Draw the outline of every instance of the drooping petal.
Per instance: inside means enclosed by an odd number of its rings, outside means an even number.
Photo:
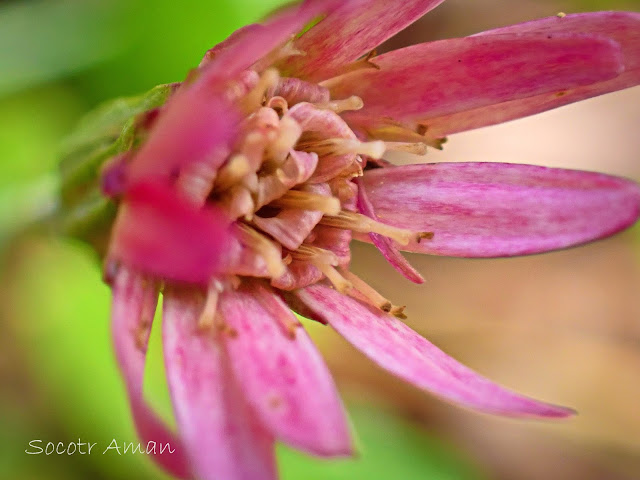
[[[500,123],[538,113],[585,99],[634,86],[640,84],[640,13],[628,12],[598,12],[592,13],[569,15],[561,18],[553,17],[489,31],[479,35],[540,32],[549,34],[564,33],[586,33],[606,36],[613,39],[621,45],[625,69],[620,75],[612,79],[576,88],[570,88],[537,96],[501,103],[440,117],[422,119],[434,136],[440,136]]]
[[[191,478],[184,450],[179,439],[167,429],[163,423],[154,413],[145,400],[143,394],[143,382],[146,353],[151,326],[158,298],[158,291],[156,286],[139,275],[132,272],[125,267],[121,267],[113,280],[112,327],[112,334],[117,361],[125,382],[136,430],[143,443],[154,441],[158,445],[169,445],[172,452],[167,449],[160,449],[153,452],[153,460],[177,478]]]
[[[220,300],[220,310],[225,323],[238,334],[225,337],[225,343],[234,373],[248,400],[270,432],[286,443],[314,454],[325,456],[343,456],[352,454],[352,444],[347,420],[338,394],[330,374],[322,358],[307,334],[284,302],[272,292],[256,282],[242,287],[237,291],[224,292]]]
[[[348,0],[331,12],[294,42],[296,48],[306,53],[304,56],[290,58],[279,65],[287,75],[318,81],[329,78],[341,72],[341,68],[365,54],[415,21],[426,13],[440,4],[444,0]]]
[[[146,273],[182,282],[206,284],[221,264],[221,258],[228,235],[227,229],[229,222],[223,215],[210,208],[202,209],[195,208],[186,200],[177,195],[172,188],[162,184],[140,183],[130,188],[124,201],[120,207],[110,243],[109,258],[126,264]]]
[[[532,254],[576,245],[611,235],[633,224],[640,214],[640,188],[632,181],[603,174],[525,165],[490,163],[443,163],[405,166],[366,171],[363,180],[368,196],[380,220],[391,225],[434,233],[433,239],[409,244],[404,250],[433,254],[468,257],[490,257]]]
[[[399,377],[421,388],[461,405],[482,411],[510,416],[527,417],[565,417],[574,413],[570,409],[537,401],[505,389],[483,377],[453,359],[394,317],[320,284],[316,284],[299,291],[297,295],[315,315],[325,320],[352,344],[376,363]]]
[[[382,235],[375,233],[369,233],[369,237],[374,244],[392,266],[406,278],[415,283],[419,284],[424,283],[424,279],[421,275],[402,255],[391,239]],[[371,203],[368,198],[365,186],[361,179],[358,179],[358,208],[361,213],[375,220],[379,220]]]
[[[348,112],[343,115],[353,125],[365,128],[385,118],[406,122],[418,121],[509,101],[586,85],[614,78],[623,71],[623,60],[619,45],[611,39],[595,35],[577,34],[561,34],[549,35],[535,32],[527,34],[503,34],[451,39],[416,45],[383,54],[373,60],[381,70],[363,70],[347,75],[331,88],[333,97],[340,98],[356,94],[364,100],[364,108],[356,112]]]
[[[203,304],[202,298],[195,293],[168,291],[164,298],[163,327],[163,338],[165,365],[171,397],[177,422],[196,476],[204,480],[237,480],[276,479],[276,470],[273,449],[273,438],[257,420],[253,411],[249,408],[230,371],[229,360],[220,342],[208,332],[197,332],[198,317]]]

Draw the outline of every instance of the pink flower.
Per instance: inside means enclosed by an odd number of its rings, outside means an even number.
[[[231,480],[277,478],[273,449],[276,439],[321,457],[351,455],[353,445],[343,407],[327,368],[292,310],[331,326],[379,366],[425,390],[466,407],[516,417],[567,417],[573,410],[530,399],[492,383],[451,358],[403,324],[404,312],[348,270],[352,237],[373,243],[400,273],[417,284],[424,281],[398,250],[466,257],[495,257],[537,253],[581,244],[616,233],[634,223],[640,214],[640,190],[634,182],[601,174],[512,164],[460,163],[392,166],[380,158],[387,149],[423,153],[427,147],[440,148],[445,135],[506,121],[637,84],[640,79],[640,14],[607,12],[554,17],[466,37],[426,43],[375,56],[370,50],[433,8],[443,0],[311,0],[263,24],[245,27],[211,50],[160,110],[147,115],[138,145],[119,160],[104,182],[120,203],[106,264],[113,289],[113,332],[118,360],[126,382],[136,427],[142,439],[171,443],[179,451],[156,456],[157,461],[176,476]],[[163,332],[165,363],[178,430],[174,438],[143,399],[142,382],[148,337],[161,285],[164,289]],[[313,20],[312,28],[294,36]]]

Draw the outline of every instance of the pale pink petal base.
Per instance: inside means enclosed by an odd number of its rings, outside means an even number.
[[[366,171],[362,181],[374,210],[382,222],[399,227],[435,233],[433,239],[410,243],[403,250],[442,255],[468,257],[495,257],[531,254],[564,248],[588,242],[614,234],[632,225],[640,214],[640,188],[632,181],[604,174],[524,165],[493,163],[439,163],[385,168]],[[358,235],[358,239],[368,241],[366,235]]]
[[[145,443],[151,441],[156,442],[158,449],[152,458],[159,465],[177,478],[191,478],[184,450],[178,438],[172,434],[155,414],[145,400],[143,394],[143,383],[145,362],[149,336],[158,297],[158,291],[154,284],[122,266],[115,277],[113,283],[112,322],[112,332],[116,357],[126,385],[135,426],[140,439]],[[172,452],[161,447],[168,444]]]
[[[197,322],[203,303],[203,298],[196,293],[169,291],[164,296],[163,330],[163,340],[166,370],[175,416],[196,477],[203,480],[273,480],[277,478],[273,448],[273,437],[264,429],[248,406],[231,373],[228,359],[222,345],[214,339],[210,332],[197,332]]]
[[[248,401],[262,421],[275,436],[291,446],[322,456],[348,456],[352,454],[352,443],[344,410],[330,373],[306,332],[284,302],[269,289],[256,282],[244,284],[237,290],[223,293],[219,305],[225,324],[233,329],[238,335],[225,335],[224,342],[231,359],[232,369]]]
[[[574,410],[537,401],[505,389],[483,377],[453,359],[394,317],[320,284],[316,284],[297,292],[298,297],[315,315],[325,320],[351,343],[373,361],[397,376],[419,387],[451,401],[473,409],[507,416],[561,418],[574,414]]]

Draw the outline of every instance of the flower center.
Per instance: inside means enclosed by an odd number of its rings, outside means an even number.
[[[180,172],[177,182],[181,191],[197,204],[214,203],[235,221],[230,252],[225,261],[224,271],[228,278],[264,278],[279,290],[292,290],[310,285],[326,278],[340,292],[357,297],[383,310],[402,317],[402,307],[396,307],[348,270],[352,232],[381,234],[402,245],[433,236],[427,232],[416,232],[387,225],[357,212],[357,186],[354,179],[363,175],[368,162],[380,159],[388,149],[424,154],[424,142],[411,143],[379,140],[362,141],[341,117],[341,112],[362,109],[363,101],[355,96],[343,99],[332,98],[327,87],[294,78],[281,78],[275,69],[269,69],[260,74],[250,69],[228,87],[226,96],[245,114],[239,129],[240,134],[230,152],[222,152],[227,158],[221,168],[209,170],[204,164],[194,165]],[[225,284],[218,277],[211,284],[205,309],[200,324],[205,327],[213,324],[217,296]]]

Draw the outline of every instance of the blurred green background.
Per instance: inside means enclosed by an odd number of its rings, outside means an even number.
[[[164,478],[145,457],[138,455],[25,455],[30,440],[59,442],[90,441],[106,446],[113,439],[135,441],[123,388],[113,360],[109,332],[109,289],[100,281],[100,263],[86,247],[67,240],[24,235],[16,242],[13,234],[54,206],[59,143],[83,114],[109,98],[140,93],[157,84],[181,80],[209,48],[245,23],[257,21],[285,0],[154,1],[142,0],[48,0],[0,2],[0,273],[0,472],[3,479],[125,479]],[[472,367],[519,390],[579,408],[582,416],[568,423],[542,425],[487,417],[444,404],[383,374],[325,328],[310,326],[343,391],[363,451],[356,461],[321,462],[283,448],[279,449],[280,468],[284,479],[407,479],[640,479],[640,417],[638,413],[640,362],[640,236],[637,228],[619,237],[576,250],[539,257],[479,262],[410,257],[428,279],[421,289],[399,282],[384,283],[394,274],[368,245],[355,247],[354,269],[375,287],[408,306],[411,325]],[[637,88],[519,122],[452,137],[444,153],[432,154],[430,161],[463,160],[509,161],[594,169],[640,179],[639,145],[640,95]],[[557,13],[606,9],[640,10],[639,1],[556,1],[451,0],[382,48],[459,35]],[[169,411],[160,364],[160,344],[154,334],[147,391],[164,413]]]

